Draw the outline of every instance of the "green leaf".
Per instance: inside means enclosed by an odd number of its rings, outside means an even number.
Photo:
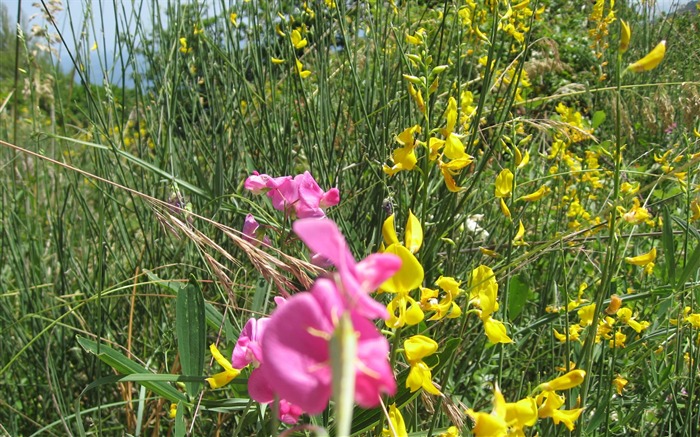
[[[596,128],[602,124],[605,121],[606,117],[606,113],[603,111],[597,111],[593,114],[592,121],[592,128]]]
[[[178,281],[166,281],[162,279],[152,272],[148,270],[144,269],[144,271],[150,280],[161,287],[176,293],[183,288],[187,285]]]
[[[125,375],[149,373],[147,369],[139,364],[129,359],[119,352],[103,344],[98,345],[97,342],[81,337],[77,337],[77,341],[87,352],[95,354],[100,360],[111,367],[119,373]],[[144,381],[140,383],[148,389],[172,402],[186,402],[187,400],[184,395],[166,382],[154,381]],[[90,390],[94,386],[90,384],[84,391]],[[102,385],[101,383],[96,385]]]
[[[181,403],[178,403],[177,407],[175,420],[174,433],[176,437],[186,437],[186,426],[184,418],[184,409]]]
[[[186,376],[201,376],[204,368],[205,340],[205,315],[204,300],[198,282],[192,277],[186,288],[178,290],[176,310],[176,330],[178,342],[178,350],[182,367],[182,373]],[[195,396],[200,387],[201,383],[195,382],[186,383],[187,391],[190,396]]]
[[[508,291],[508,316],[511,321],[515,320],[521,313],[525,305],[531,294],[528,284],[526,283],[521,275],[517,275],[510,279]]]
[[[668,283],[673,283],[675,280],[675,250],[672,226],[672,220],[668,208],[664,206],[663,214],[662,245],[664,250],[664,257],[666,265]]]

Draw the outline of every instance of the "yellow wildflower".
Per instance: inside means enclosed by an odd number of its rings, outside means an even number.
[[[542,185],[539,189],[534,192],[531,193],[520,197],[518,200],[525,200],[523,201],[533,202],[539,200],[551,191],[546,185]]]
[[[438,348],[438,344],[431,338],[421,335],[415,335],[404,341],[404,353],[410,366],[410,370],[406,382],[406,386],[412,393],[422,388],[427,392],[434,395],[439,395],[440,391],[435,386],[432,381],[431,369],[422,360],[422,359],[435,353]]]
[[[303,65],[301,61],[297,58],[295,62],[296,64],[296,68],[299,75],[302,79],[306,78],[311,75],[311,71],[303,69]]]
[[[649,252],[639,255],[635,257],[626,257],[625,260],[628,264],[639,266],[645,266],[649,264],[654,262],[656,258],[656,248],[652,248]]]
[[[628,380],[619,375],[617,375],[617,376],[612,382],[612,383],[615,387],[618,395],[622,395],[623,390],[628,383]]]
[[[666,47],[666,43],[664,39],[653,49],[645,56],[637,61],[629,65],[626,69],[635,72],[649,71],[657,67],[663,59],[665,55]]]
[[[620,43],[619,48],[621,53],[624,53],[628,49],[631,37],[631,30],[627,22],[620,20],[621,30],[620,39]]]
[[[303,39],[300,32],[298,29],[294,29],[291,33],[291,41],[295,49],[301,49],[307,45],[308,41],[304,38]]]
[[[404,420],[402,416],[395,403],[392,403],[389,408],[388,416],[389,429],[382,429],[382,437],[408,437],[408,436]]]
[[[222,387],[229,383],[240,374],[240,370],[233,368],[230,360],[226,360],[220,352],[215,344],[210,344],[210,351],[215,361],[225,370],[206,379],[212,389],[214,389]]]
[[[514,176],[512,172],[508,169],[503,169],[499,174],[496,179],[495,184],[495,197],[500,198],[510,197],[512,191],[513,185],[513,180]]]
[[[494,389],[493,409],[491,413],[477,412],[471,409],[467,409],[466,413],[474,420],[475,424],[471,431],[475,437],[504,437],[507,435],[508,427],[506,420],[507,409],[505,400],[497,385]]]

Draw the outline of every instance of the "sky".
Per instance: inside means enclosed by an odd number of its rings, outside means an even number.
[[[64,39],[64,45],[57,46],[60,69],[68,73],[73,66],[69,53],[76,53],[76,47],[79,43],[84,54],[88,44],[92,48],[97,42],[97,48],[89,52],[88,71],[91,83],[103,83],[105,71],[109,81],[113,83],[121,82],[121,68],[111,68],[116,64],[121,62],[115,55],[126,51],[117,46],[116,30],[119,25],[122,35],[127,27],[132,30],[137,26],[133,18],[140,10],[149,20],[152,15],[150,0],[43,0],[48,4],[55,2],[61,3],[64,9],[55,14],[56,24]],[[42,13],[41,0],[0,0],[0,3],[7,7],[10,17],[14,20],[21,2],[22,15],[26,23],[25,28],[30,29],[36,24],[46,27],[47,23]],[[657,0],[658,11],[667,11],[672,7],[685,5],[689,0]],[[84,23],[87,7],[92,7],[92,20],[86,28],[86,38],[78,38]],[[164,6],[168,4],[168,0],[158,0],[159,4]],[[129,78],[131,71],[126,71],[127,82],[131,82]],[[208,3],[212,0],[204,0]]]

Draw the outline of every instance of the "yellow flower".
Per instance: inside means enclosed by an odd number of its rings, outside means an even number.
[[[567,390],[577,386],[583,382],[586,375],[586,371],[579,369],[575,369],[548,382],[542,384],[538,387],[544,391],[556,391]]]
[[[507,205],[502,197],[500,199],[499,197],[499,202],[500,208],[504,216],[510,220],[511,218],[511,213]]]
[[[388,421],[389,421],[389,429],[382,429],[382,437],[408,437],[408,436],[404,420],[395,403],[390,405]]]
[[[230,23],[235,26],[237,26],[237,13],[232,12],[229,16]]]
[[[663,59],[665,55],[666,47],[666,41],[662,41],[644,57],[633,63],[628,66],[627,69],[636,72],[648,71],[653,69],[657,67]]]
[[[507,409],[506,403],[504,398],[497,386],[494,389],[493,409],[491,413],[477,412],[471,409],[467,409],[466,413],[474,420],[475,424],[471,431],[475,437],[506,437],[508,430],[508,426],[506,421]]]
[[[274,58],[276,57],[271,57],[271,62],[274,64],[283,64],[285,62],[284,59]]]
[[[692,214],[690,218],[691,221],[695,221],[700,220],[700,200],[696,198],[691,202],[690,207],[690,211]]]
[[[301,34],[298,29],[294,29],[291,33],[291,41],[295,49],[301,49],[306,46],[308,42],[305,38],[302,38]]]
[[[650,263],[654,262],[656,258],[656,248],[652,248],[649,252],[639,255],[635,257],[626,257],[625,260],[628,264],[639,266],[646,266]]]
[[[188,46],[187,38],[183,37],[179,39],[180,46],[179,51],[184,54],[189,54],[192,50],[192,48]]]
[[[299,75],[302,79],[306,78],[311,75],[311,71],[303,69],[303,65],[301,61],[298,59],[296,59],[296,68]]]
[[[524,241],[525,229],[521,219],[520,219],[518,230],[514,238],[513,239],[513,244],[519,246],[523,245],[527,245],[529,244]]]
[[[581,308],[577,313],[579,317],[580,321],[580,325],[585,327],[591,325],[595,313],[596,305],[592,304]]]
[[[624,333],[623,333],[619,331],[615,332],[614,337],[610,340],[609,341],[609,346],[610,348],[614,348],[618,347],[620,348],[624,348],[626,343],[627,337]]]
[[[422,388],[430,394],[439,395],[440,391],[435,386],[432,381],[431,371],[427,364],[422,361],[422,359],[435,353],[438,348],[438,343],[428,337],[421,335],[415,335],[404,341],[404,353],[410,366],[410,371],[406,381],[406,386],[412,393]]]
[[[169,409],[168,416],[170,419],[174,419],[176,417],[177,413],[177,404],[175,403],[171,403]]]
[[[635,197],[633,200],[633,206],[630,210],[626,212],[620,207],[618,207],[623,214],[622,217],[625,221],[631,224],[636,225],[644,222],[650,219],[651,215],[646,208],[642,207],[638,198]]]
[[[404,170],[412,171],[418,161],[414,150],[416,146],[415,134],[420,133],[421,129],[420,125],[415,125],[406,129],[397,136],[396,141],[403,147],[393,150],[391,161],[395,164],[391,167],[383,164],[383,171],[390,176],[392,176],[398,172]]]
[[[539,407],[538,410],[538,418],[552,418],[555,424],[563,423],[570,431],[575,428],[574,423],[578,418],[582,412],[581,408],[569,410],[558,410],[564,403],[564,397],[552,391],[545,391],[536,397],[536,401]]]
[[[615,387],[618,395],[622,395],[623,390],[628,383],[628,380],[624,378],[619,375],[617,375],[617,376],[612,382],[612,383]]]
[[[508,169],[503,169],[499,174],[496,179],[495,184],[495,197],[500,198],[510,197],[512,191],[514,174]]]
[[[627,22],[620,20],[621,30],[620,39],[620,43],[619,48],[621,53],[627,51],[631,37],[631,30]]]
[[[569,325],[568,336],[565,334],[561,334],[555,329],[553,329],[555,338],[561,342],[572,341],[580,341],[580,332],[583,328],[578,324],[573,324]]]
[[[527,397],[514,403],[506,403],[506,415],[505,419],[509,427],[511,427],[511,433],[520,434],[525,426],[533,426],[537,422],[538,416],[538,411],[536,401],[533,397]]]
[[[450,426],[446,431],[438,436],[439,437],[460,437],[459,429],[455,426]]]
[[[387,310],[389,313],[389,317],[385,322],[388,327],[395,328],[403,327],[405,325],[413,326],[421,322],[424,318],[424,314],[419,303],[409,296],[408,292],[398,292],[387,306]]]
[[[487,337],[491,343],[496,344],[502,343],[505,344],[514,342],[507,334],[507,330],[503,322],[496,320],[491,317],[485,318],[487,319],[482,319],[484,326],[485,333]]]
[[[222,387],[229,383],[240,374],[240,370],[233,368],[231,362],[223,357],[215,344],[210,344],[210,351],[215,361],[225,370],[206,379],[212,389],[214,389]]]
[[[495,251],[481,246],[480,246],[479,249],[481,253],[492,258],[497,258],[501,256]]]
[[[418,108],[421,113],[425,113],[426,109],[425,103],[422,94],[421,90],[416,90],[412,83],[408,82],[408,88],[409,94],[416,104]]]
[[[408,34],[406,34],[405,38],[407,43],[414,45],[421,45],[426,35],[426,30],[423,28],[421,28],[417,30],[413,36]]]
[[[651,324],[647,321],[639,322],[633,317],[632,310],[629,308],[622,308],[617,312],[617,316],[619,321],[626,324],[635,330],[635,332],[640,333],[647,328]]]
[[[520,197],[518,200],[525,200],[523,201],[533,202],[539,200],[551,191],[546,185],[542,185],[539,189],[534,192]]]

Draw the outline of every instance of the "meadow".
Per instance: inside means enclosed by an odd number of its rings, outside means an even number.
[[[660,15],[653,1],[474,0],[416,1],[242,1],[109,3],[50,0],[35,6],[43,18],[17,20],[0,6],[0,434],[12,436],[116,435],[375,436],[692,436],[700,434],[700,94],[700,3],[694,2]],[[106,40],[99,17],[108,9],[116,16],[116,41]],[[70,73],[56,67],[58,48],[72,40]],[[54,28],[51,17],[65,8],[69,25]]]

